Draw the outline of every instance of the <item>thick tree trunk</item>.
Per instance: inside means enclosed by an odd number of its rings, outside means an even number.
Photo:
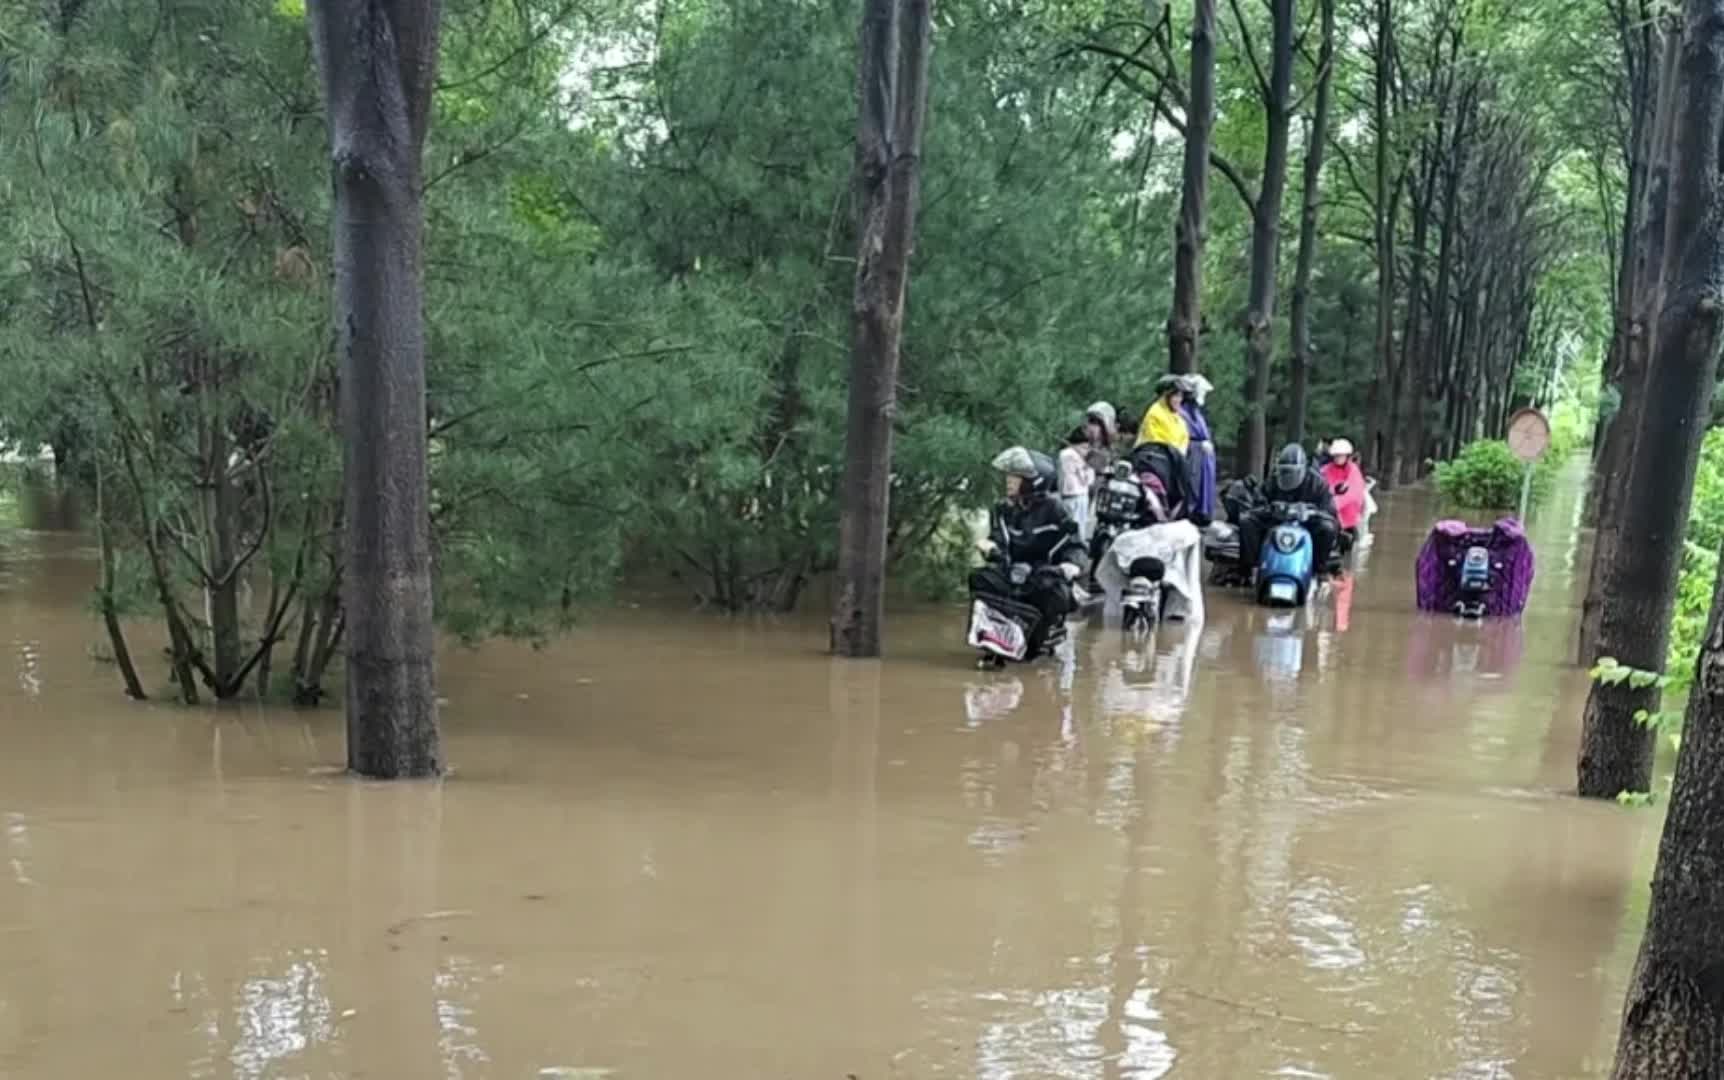
[[[1724,263],[1724,158],[1719,149],[1724,130],[1724,0],[1688,0],[1677,103],[1661,284],[1663,298],[1617,526],[1618,536],[1604,574],[1598,651],[1636,669],[1662,671],[1698,453],[1710,412],[1724,318],[1724,300],[1717,268]],[[1656,708],[1658,690],[1595,683],[1587,701],[1577,783],[1582,796],[1612,798],[1620,792],[1649,790],[1655,745],[1653,732],[1635,719],[1636,710]]]
[[[1198,371],[1204,250],[1206,245],[1206,214],[1210,145],[1215,109],[1215,0],[1195,0],[1190,41],[1190,92],[1187,104],[1180,212],[1175,225],[1175,263],[1173,308],[1168,322],[1169,370],[1176,373],[1190,373]]]
[[[1682,34],[1679,26],[1665,27],[1654,117],[1649,124],[1650,164],[1641,190],[1641,202],[1624,210],[1636,223],[1626,284],[1620,291],[1624,311],[1618,315],[1620,331],[1612,347],[1618,350],[1614,376],[1620,395],[1618,411],[1605,426],[1604,442],[1598,453],[1592,485],[1593,513],[1596,529],[1586,594],[1583,600],[1577,658],[1588,667],[1597,657],[1597,642],[1604,601],[1604,569],[1614,557],[1623,486],[1645,395],[1645,383],[1662,296],[1661,285],[1668,208]]]
[[[345,441],[345,609],[347,620],[347,705],[348,765],[357,774],[380,778],[434,776],[442,771],[434,677],[434,637],[428,505],[422,252],[423,216],[421,158],[436,77],[440,0],[308,0],[313,45],[324,80],[334,193],[335,320],[339,337],[341,414]]]
[[[931,14],[928,0],[865,0],[859,52],[859,106],[855,166],[858,254],[852,313],[852,356],[836,592],[830,632],[831,651],[847,658],[880,656],[887,552],[892,441],[901,332],[919,184],[921,141],[926,105]]]
[[[1317,228],[1321,203],[1321,178],[1327,142],[1328,118],[1334,61],[1335,0],[1321,0],[1321,35],[1318,60],[1318,79],[1312,116],[1306,140],[1299,237],[1291,305],[1292,347],[1292,385],[1289,438],[1302,443],[1306,436],[1310,380],[1313,363],[1310,320],[1310,292],[1317,245]]]
[[[1688,701],[1669,811],[1666,817],[1652,884],[1652,902],[1622,1017],[1613,1077],[1617,1080],[1661,1080],[1724,1076],[1724,984],[1720,983],[1719,959],[1724,956],[1724,575],[1716,583],[1695,685]]]
[[[1268,84],[1261,87],[1267,122],[1261,186],[1253,211],[1251,274],[1245,322],[1246,350],[1245,414],[1235,472],[1243,476],[1259,475],[1268,459],[1267,404],[1281,238],[1281,217],[1287,174],[1291,112],[1291,87],[1295,33],[1293,0],[1271,0],[1272,38]]]

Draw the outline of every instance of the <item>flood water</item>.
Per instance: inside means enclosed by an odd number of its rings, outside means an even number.
[[[1206,1078],[1603,1077],[1644,910],[1659,815],[1569,798],[1585,675],[1567,666],[1584,551],[1574,529],[1578,472],[1535,524],[1540,575],[1523,624],[1471,628],[1412,615],[1412,556],[1432,513],[1418,495],[1387,501],[1362,572],[1293,625],[1212,592],[1204,626],[1164,630],[1144,649],[1101,626],[1076,629],[1068,662],[996,675],[971,670],[956,608],[895,619],[884,665],[829,662],[819,622],[747,623],[642,611],[607,617],[543,651],[508,644],[448,653],[442,667],[448,782],[375,786],[341,777],[342,723],[337,711],[186,710],[125,702],[111,669],[89,658],[101,628],[86,606],[92,554],[79,534],[12,526],[0,538],[0,1077],[703,1077],[820,1080],[939,1077]]]

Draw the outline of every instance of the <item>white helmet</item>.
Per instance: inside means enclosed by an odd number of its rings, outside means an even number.
[[[1353,445],[1349,440],[1343,437],[1335,439],[1329,444],[1328,451],[1331,457],[1353,456],[1355,452]]]
[[[1036,464],[1029,451],[1021,446],[1013,446],[1001,452],[991,463],[994,469],[1008,475],[1013,475],[1028,480],[1037,479],[1037,469]]]

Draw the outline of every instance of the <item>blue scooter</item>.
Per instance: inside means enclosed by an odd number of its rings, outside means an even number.
[[[1272,503],[1270,508],[1279,522],[1268,531],[1261,548],[1255,578],[1255,595],[1260,604],[1273,607],[1301,607],[1307,602],[1315,577],[1314,544],[1306,522],[1320,511],[1307,503]]]

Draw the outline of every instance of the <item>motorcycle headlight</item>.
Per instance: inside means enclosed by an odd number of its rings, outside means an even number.
[[[1300,541],[1298,534],[1292,530],[1278,530],[1274,533],[1273,540],[1275,546],[1281,553],[1291,555],[1298,549]]]

